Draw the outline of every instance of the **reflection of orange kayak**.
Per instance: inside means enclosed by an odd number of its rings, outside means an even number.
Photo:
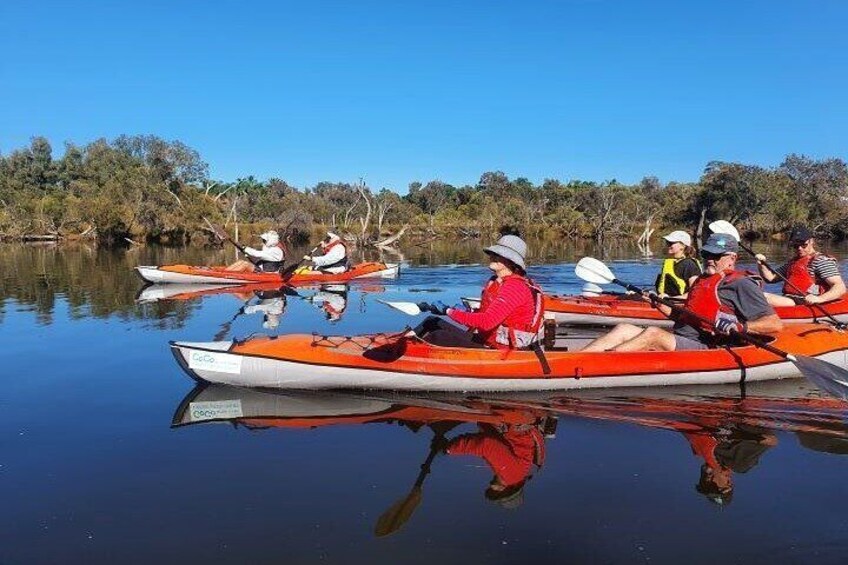
[[[401,422],[414,429],[439,422],[505,424],[532,424],[550,416],[601,420],[675,431],[688,431],[718,425],[750,425],[772,430],[801,432],[845,440],[848,436],[848,425],[844,421],[845,405],[844,401],[819,396],[817,392],[799,386],[799,381],[757,383],[745,399],[729,390],[710,389],[709,396],[642,394],[607,396],[568,395],[552,392],[513,396],[507,395],[467,396],[459,394],[418,396],[409,394],[300,391],[265,391],[220,385],[199,385],[186,396],[175,411],[172,426],[221,421],[237,423],[253,429],[265,428],[309,429],[327,426]]]
[[[497,424],[533,424],[541,412],[531,407],[501,407],[471,399],[453,398],[444,400],[408,397],[397,395],[366,395],[344,392],[284,391],[276,392],[217,385],[199,385],[179,404],[171,424],[177,426],[210,421],[231,421],[253,428],[277,427],[282,428],[312,428],[336,425],[357,425],[369,423],[386,423],[403,422],[415,427],[449,421],[458,423],[467,422]]]
[[[284,388],[323,389],[343,388],[450,391],[514,391],[695,384],[734,383],[744,379],[749,382],[795,376],[799,373],[794,365],[764,350],[749,346],[692,351],[658,352],[615,352],[585,353],[577,351],[592,336],[566,336],[544,353],[551,370],[546,374],[536,353],[532,351],[510,351],[432,346],[416,336],[378,334],[369,336],[331,337],[312,335],[289,335],[272,338],[256,337],[243,341],[199,343],[171,342],[173,353],[184,370],[196,380],[246,386]],[[774,347],[845,366],[848,335],[823,324],[789,325],[773,341]]]
[[[257,272],[247,273],[227,271],[224,266],[209,267],[182,265],[167,265],[165,266],[140,266],[135,268],[141,278],[148,282],[155,283],[210,284],[283,283],[279,273],[267,273]],[[306,269],[298,269],[285,283],[291,285],[333,283],[340,283],[363,278],[393,278],[399,276],[399,264],[376,262],[366,262],[353,265],[346,272],[335,274]]]
[[[670,326],[674,323],[646,301],[629,295],[611,294],[603,294],[597,297],[585,297],[574,295],[545,295],[545,311],[556,319],[558,323],[576,325],[611,325],[619,323],[630,323],[638,325]],[[776,312],[784,321],[796,323],[808,323],[825,318],[819,309],[803,305],[785,307],[775,307]],[[848,296],[821,306],[840,322],[848,322]],[[479,298],[464,298],[463,301],[472,308],[479,308]]]
[[[263,282],[265,283],[229,284],[217,284],[213,285],[197,284],[157,284],[149,285],[141,289],[135,300],[139,302],[155,302],[161,300],[190,300],[208,296],[225,294],[237,296],[244,300],[256,293],[272,291],[280,291],[284,294],[294,295],[296,291],[292,289],[275,282]],[[373,284],[360,284],[355,288],[361,293],[377,293],[385,291],[385,286]],[[298,288],[311,287],[318,289],[326,287],[316,284],[312,285],[302,284]],[[339,288],[346,288],[340,284]]]

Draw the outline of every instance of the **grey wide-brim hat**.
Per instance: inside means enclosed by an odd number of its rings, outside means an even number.
[[[527,245],[520,237],[513,235],[505,235],[500,238],[497,243],[484,249],[484,251],[498,255],[510,261],[521,268],[526,270],[525,260],[527,253]]]

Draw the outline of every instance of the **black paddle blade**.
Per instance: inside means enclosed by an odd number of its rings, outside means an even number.
[[[397,502],[380,516],[375,527],[375,536],[382,537],[392,534],[407,522],[420,503],[422,498],[422,492],[420,487],[416,486],[412,490],[405,498]]]
[[[803,356],[796,356],[794,363],[804,376],[810,380],[814,385],[835,397],[848,401],[848,371],[831,363],[814,358]]]

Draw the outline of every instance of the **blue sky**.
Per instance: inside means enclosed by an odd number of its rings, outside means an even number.
[[[79,143],[122,134],[150,133],[188,143],[210,163],[212,177],[230,181],[240,176],[280,177],[299,187],[325,180],[352,181],[363,175],[370,186],[405,190],[409,181],[439,179],[457,185],[476,182],[483,171],[502,170],[512,177],[636,181],[649,174],[668,180],[696,180],[709,160],[728,160],[775,166],[790,151],[817,157],[848,157],[848,1],[678,1],[440,2],[263,2],[259,1],[27,2],[4,0],[0,5],[0,149],[5,155],[38,134],[48,137],[59,154],[66,139]]]

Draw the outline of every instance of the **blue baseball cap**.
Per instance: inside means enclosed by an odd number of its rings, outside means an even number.
[[[737,240],[731,236],[726,234],[711,234],[706,242],[702,247],[702,251],[716,255],[722,255],[728,253],[738,253],[739,246]]]

